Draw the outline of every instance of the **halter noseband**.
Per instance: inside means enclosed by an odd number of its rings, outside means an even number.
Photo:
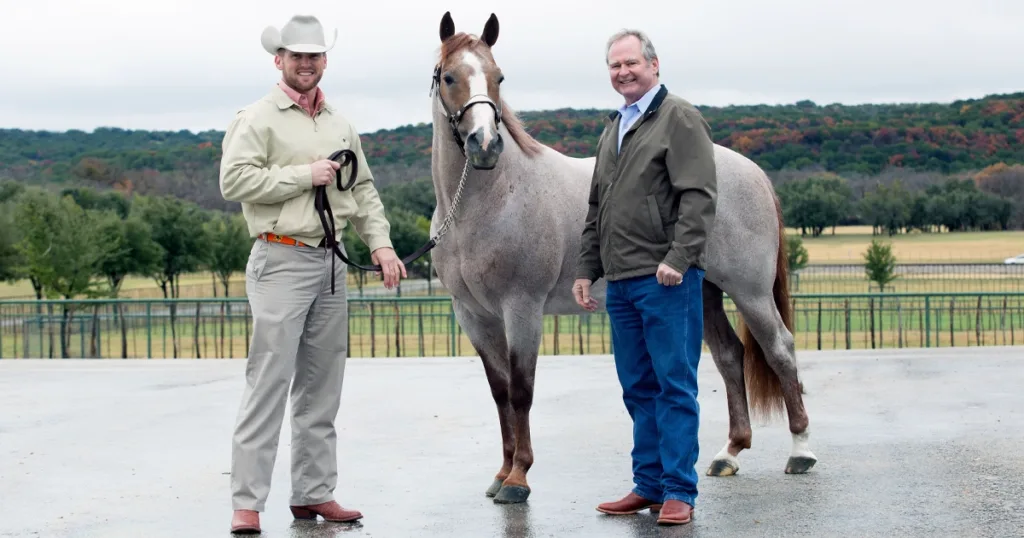
[[[441,64],[439,63],[435,68],[432,79],[430,93],[431,97],[436,89],[439,102],[444,110],[453,136],[463,154],[465,153],[464,141],[459,131],[458,127],[464,115],[470,107],[479,104],[485,104],[489,106],[493,109],[495,117],[495,127],[500,126],[502,119],[502,111],[500,105],[496,103],[485,94],[477,94],[470,97],[459,110],[454,113],[450,111],[440,93],[441,78]]]

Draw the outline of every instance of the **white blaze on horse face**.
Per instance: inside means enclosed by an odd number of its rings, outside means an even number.
[[[471,122],[466,132],[472,133],[479,129],[481,130],[481,146],[485,151],[495,136],[493,128],[493,109],[485,105],[478,105],[470,108],[467,115]],[[463,55],[463,62],[472,69],[469,78],[469,86],[470,102],[488,96],[486,75],[482,63],[477,55],[467,50]]]

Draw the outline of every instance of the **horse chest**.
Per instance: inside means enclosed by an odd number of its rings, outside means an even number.
[[[434,248],[434,266],[440,280],[452,296],[464,300],[473,300],[481,304],[491,303],[502,294],[502,283],[506,279],[501,275],[507,269],[494,243],[468,239],[464,237],[456,238],[454,233],[448,240]]]

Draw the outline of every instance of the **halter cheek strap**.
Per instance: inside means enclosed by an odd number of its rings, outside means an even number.
[[[474,105],[483,104],[490,106],[494,112],[494,120],[496,126],[500,125],[502,118],[502,111],[500,105],[496,103],[488,96],[484,94],[477,94],[472,96],[454,113],[450,110],[440,94],[441,77],[441,65],[437,64],[434,71],[429,95],[433,96],[436,90],[438,99],[444,111],[453,136],[461,151],[465,156],[465,143],[459,131],[458,127],[465,113]]]

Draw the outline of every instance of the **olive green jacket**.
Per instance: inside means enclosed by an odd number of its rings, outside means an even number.
[[[267,95],[239,111],[227,128],[223,141],[223,154],[220,167],[220,190],[226,200],[240,202],[252,238],[266,232],[288,236],[310,245],[317,245],[324,236],[323,227],[314,206],[311,163],[327,157],[338,149],[352,149],[358,158],[358,177],[351,190],[340,192],[334,182],[325,189],[334,217],[339,243],[345,226],[350,222],[371,252],[381,247],[392,247],[390,229],[356,130],[334,107],[326,102],[315,117],[311,117],[277,85]],[[343,182],[348,182],[348,166],[341,169]]]
[[[661,262],[682,273],[692,266],[704,269],[706,240],[714,223],[717,197],[716,171],[710,127],[694,106],[661,86],[648,108],[634,123],[623,138],[621,152],[616,152],[620,114],[616,111],[610,114],[598,143],[587,216],[582,234],[582,245],[577,267],[577,278],[615,280],[654,274]]]

